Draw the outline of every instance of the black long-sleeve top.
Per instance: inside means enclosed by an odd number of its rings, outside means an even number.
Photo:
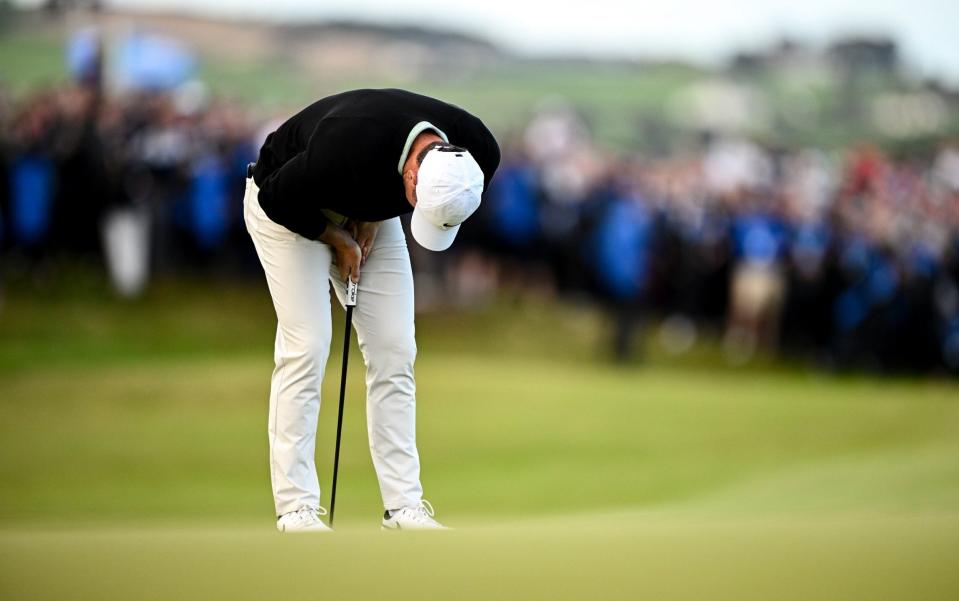
[[[327,209],[347,217],[363,221],[380,221],[413,211],[405,196],[400,163],[412,131],[419,123],[428,122],[446,136],[449,143],[466,148],[473,156],[484,173],[486,189],[499,163],[500,153],[496,140],[480,119],[458,107],[432,98],[397,89],[361,89],[326,97],[303,109],[269,135],[261,149],[253,174],[259,189],[259,204],[271,220],[307,238],[316,239],[323,233],[328,222],[321,211]]]

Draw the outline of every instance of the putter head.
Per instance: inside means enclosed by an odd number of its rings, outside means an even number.
[[[357,297],[358,285],[352,279],[348,277],[347,280],[346,298],[345,305],[348,306],[356,306],[357,302]]]

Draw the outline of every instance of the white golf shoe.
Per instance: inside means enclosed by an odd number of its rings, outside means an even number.
[[[397,529],[395,530],[444,530],[449,529],[442,525],[433,518],[435,512],[431,504],[424,499],[419,506],[407,507],[385,512],[382,524],[382,530]]]
[[[277,521],[277,529],[282,532],[294,533],[309,532],[332,532],[333,530],[322,521],[319,517],[327,514],[327,510],[321,507],[317,509],[308,507],[303,507],[298,510],[284,514]]]

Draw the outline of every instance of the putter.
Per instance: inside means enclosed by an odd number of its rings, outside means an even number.
[[[341,436],[348,363],[350,340],[350,334],[352,323],[352,313],[357,301],[357,285],[348,275],[345,306],[346,316],[341,377],[335,445],[334,461],[331,490],[329,517],[329,524],[332,528],[334,518],[336,493]]]

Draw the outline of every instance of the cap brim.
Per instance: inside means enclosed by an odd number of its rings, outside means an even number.
[[[418,244],[429,250],[438,252],[447,250],[452,244],[460,227],[460,224],[446,229],[440,228],[432,224],[420,214],[420,212],[414,209],[411,221],[411,233]]]

